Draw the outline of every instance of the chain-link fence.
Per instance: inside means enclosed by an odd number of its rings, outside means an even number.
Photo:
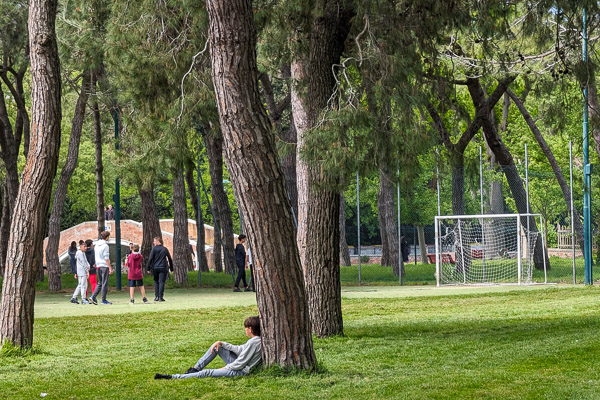
[[[435,284],[435,235],[433,221],[421,228],[414,224],[413,214],[426,214],[434,208],[433,215],[537,214],[543,218],[532,220],[522,224],[522,234],[539,236],[539,242],[534,251],[534,257],[545,257],[546,270],[534,268],[531,281],[554,283],[584,283],[584,261],[577,237],[581,224],[581,212],[583,204],[582,168],[564,158],[557,160],[562,170],[562,185],[546,158],[537,156],[531,162],[525,151],[512,155],[515,163],[511,165],[500,165],[494,162],[494,157],[490,155],[479,157],[476,148],[466,155],[461,166],[455,167],[438,160],[438,165],[433,167],[426,185],[429,192],[415,201],[414,187],[405,187],[400,195],[402,212],[401,227],[404,267],[403,284]],[[399,280],[390,267],[381,265],[384,258],[380,224],[376,201],[369,201],[368,196],[377,196],[378,178],[360,178],[364,186],[360,191],[361,224],[346,229],[353,267],[342,269],[342,284],[381,284],[398,284]],[[356,219],[356,199],[347,210],[347,219]],[[592,215],[600,211],[600,201],[592,200]],[[356,239],[359,228],[363,239],[360,250]],[[467,245],[473,248],[484,245],[475,240]],[[571,197],[576,225],[572,226]],[[600,198],[593,193],[600,190],[594,187],[591,198]],[[598,237],[594,224],[592,237]],[[356,197],[356,186],[350,195]],[[571,167],[573,179],[569,179]],[[392,223],[398,224],[396,217]],[[398,206],[396,198],[394,208]],[[358,268],[360,258],[360,274]]]

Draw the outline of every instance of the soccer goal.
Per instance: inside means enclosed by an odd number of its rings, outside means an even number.
[[[529,284],[534,283],[534,252],[538,239],[544,244],[542,216],[538,214],[490,214],[486,215],[435,216],[436,277],[437,285]],[[543,255],[544,262],[542,283],[546,281],[546,259]],[[540,231],[534,229],[535,225]]]

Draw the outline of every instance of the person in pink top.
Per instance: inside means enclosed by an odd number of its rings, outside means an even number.
[[[127,264],[129,268],[128,273],[128,285],[130,289],[130,304],[134,304],[134,291],[137,284],[140,290],[143,297],[143,302],[147,303],[148,301],[145,294],[145,289],[143,283],[143,279],[142,264],[143,256],[139,252],[139,245],[134,244],[132,248],[132,253],[128,256],[127,260]]]

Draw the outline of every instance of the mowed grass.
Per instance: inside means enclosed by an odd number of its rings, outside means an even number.
[[[399,285],[398,277],[394,276],[391,267],[382,266],[378,264],[363,264],[360,270],[360,281],[361,285],[378,286],[394,286]],[[405,275],[402,279],[402,285],[436,285],[435,264],[405,263]],[[573,271],[571,259],[552,257],[550,259],[551,268],[547,273],[547,279],[549,283],[560,283],[573,284]],[[200,277],[201,287],[216,288],[233,288],[234,277],[224,273],[211,272],[202,273]],[[359,270],[357,265],[340,267],[340,281],[343,286],[359,286]],[[62,279],[62,286],[65,291],[73,291],[77,285],[77,281],[72,274],[63,274]],[[582,257],[576,260],[576,269],[577,283],[584,283],[584,262]],[[190,271],[188,275],[188,287],[198,287],[199,277],[197,271]],[[533,270],[533,278],[534,282],[544,282],[544,272],[539,270]],[[47,276],[44,281],[36,284],[37,292],[44,292],[48,290]],[[144,275],[144,283],[148,289],[153,287],[153,277],[149,275]],[[171,273],[171,279],[167,280],[166,285],[167,290],[180,287],[175,283]],[[109,286],[114,288],[116,284],[116,275],[112,274],[109,278]],[[127,287],[127,275],[123,273],[121,281],[123,289]],[[248,283],[250,278],[250,273],[247,269],[246,274]]]
[[[325,371],[321,373],[290,375],[261,371],[248,377],[229,379],[201,379],[158,381],[152,379],[154,372],[171,373],[184,371],[195,362],[207,347],[218,338],[238,344],[246,340],[242,325],[244,318],[257,312],[250,293],[231,294],[225,289],[185,289],[166,291],[167,303],[128,306],[126,293],[110,293],[115,305],[106,307],[69,305],[65,294],[40,294],[38,300],[42,306],[58,301],[56,309],[41,307],[35,322],[35,352],[23,357],[0,357],[0,398],[20,399],[39,398],[41,393],[48,393],[47,399],[389,399],[595,399],[600,397],[600,369],[596,367],[600,358],[600,289],[596,287],[476,288],[370,288],[345,288],[343,300],[345,336],[314,340],[315,353]],[[96,315],[67,316],[66,310],[92,310]],[[215,299],[222,291],[223,299]],[[177,302],[185,309],[177,309]]]

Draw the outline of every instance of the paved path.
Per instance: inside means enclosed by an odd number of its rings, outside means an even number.
[[[255,307],[256,303],[255,293],[251,292],[234,293],[229,289],[206,288],[178,289],[166,290],[165,295],[166,302],[154,303],[153,298],[153,287],[148,287],[147,293],[150,300],[148,304],[142,303],[140,294],[136,289],[134,305],[129,304],[129,292],[127,287],[120,292],[110,291],[106,299],[114,303],[110,305],[77,305],[68,303],[72,293],[41,293],[36,296],[35,311],[35,318],[52,318],[145,312],[160,312],[177,310],[234,307]],[[452,287],[416,286],[395,287],[391,286],[342,287],[342,297],[347,299],[358,298],[389,298],[454,295],[503,292],[519,290],[541,290],[556,287],[556,285],[538,285],[532,286]],[[566,284],[559,287],[568,287]]]

